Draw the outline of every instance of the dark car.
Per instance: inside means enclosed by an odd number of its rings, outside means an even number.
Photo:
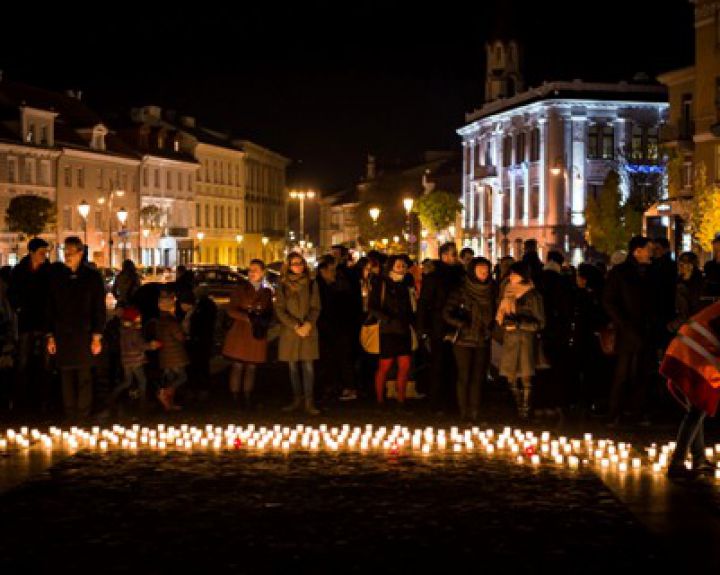
[[[242,276],[237,272],[233,271],[229,266],[193,266],[189,268],[194,273],[194,287],[204,292],[215,301],[218,306],[222,306],[227,305],[231,294]]]

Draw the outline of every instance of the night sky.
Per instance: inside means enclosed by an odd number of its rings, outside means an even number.
[[[482,104],[485,61],[484,44],[497,28],[520,39],[524,50],[524,73],[528,86],[547,80],[629,80],[639,70],[651,75],[693,63],[692,8],[687,0],[652,2],[613,0],[590,2],[499,2],[484,0],[470,9],[445,1],[421,9],[419,3],[389,6],[379,2],[280,5],[258,10],[243,4],[196,3],[192,12],[155,8],[152,3],[104,5],[100,14],[62,4],[38,23],[31,14],[19,14],[12,20],[5,17],[0,43],[0,66],[7,78],[55,89],[82,88],[86,102],[102,113],[146,103],[193,113],[205,125],[228,128],[241,137],[247,137],[301,162],[294,172],[296,182],[329,190],[353,183],[362,173],[368,151],[387,158],[409,158],[425,149],[450,149],[459,146],[454,130],[463,123],[464,113]]]

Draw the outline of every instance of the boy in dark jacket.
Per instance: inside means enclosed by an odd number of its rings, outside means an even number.
[[[149,331],[154,339],[159,341],[159,366],[163,372],[162,384],[157,394],[158,398],[167,412],[181,409],[174,402],[174,397],[177,389],[187,381],[186,366],[189,364],[185,347],[185,338],[180,324],[175,316],[175,297],[172,293],[164,291],[160,294],[159,303],[160,315],[158,319],[154,321]]]

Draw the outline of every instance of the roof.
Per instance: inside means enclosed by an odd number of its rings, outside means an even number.
[[[646,103],[667,103],[667,89],[663,86],[656,84],[634,84],[626,82],[612,83],[587,83],[580,80],[569,82],[547,82],[536,88],[531,88],[510,98],[499,99],[485,104],[481,108],[466,115],[466,124],[518,107],[545,100],[598,100],[611,102],[616,101]]]

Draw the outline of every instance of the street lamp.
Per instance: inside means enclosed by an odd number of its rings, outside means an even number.
[[[300,230],[300,238],[305,239],[304,218],[304,204],[306,199],[310,200],[314,199],[316,195],[313,190],[298,190],[292,189],[289,194],[290,199],[299,201]]]
[[[87,219],[89,215],[90,210],[90,206],[84,198],[78,206],[78,211],[80,215],[83,219],[84,227],[84,240],[86,252],[87,252],[88,239],[87,234]]]
[[[263,248],[263,260],[267,259],[266,258],[266,246],[267,246],[269,242],[269,238],[267,236],[263,236],[261,240],[261,241]]]
[[[409,252],[412,254],[414,251],[413,247],[415,243],[415,239],[412,234],[412,223],[411,214],[414,204],[414,199],[411,197],[407,197],[403,199],[403,203],[406,213],[406,232],[408,244]]]
[[[117,217],[123,229],[122,230],[123,233],[128,216],[128,211],[122,206],[117,213]],[[124,233],[123,234],[123,239],[122,256],[123,262],[126,258],[126,238]]]
[[[380,215],[381,211],[378,207],[373,207],[369,209],[369,214],[372,219],[374,224],[377,224],[378,219]]]

